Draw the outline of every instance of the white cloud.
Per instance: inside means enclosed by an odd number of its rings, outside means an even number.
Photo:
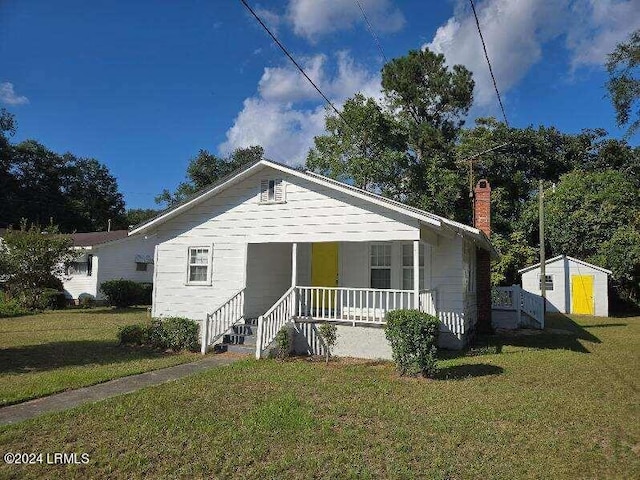
[[[354,0],[290,0],[287,10],[287,18],[291,23],[296,34],[306,38],[311,41],[315,41],[323,35],[333,32],[352,28],[355,24],[364,22],[361,11]],[[381,33],[394,32],[400,30],[405,25],[405,19],[401,11],[393,5],[390,0],[359,0],[363,7],[374,29]]]
[[[567,45],[573,53],[572,64],[574,68],[590,65],[603,65],[606,61],[607,54],[611,53],[615,48],[617,44],[626,39],[632,32],[640,27],[640,1],[590,0],[581,2],[575,2],[572,8],[572,13],[575,18],[582,18],[567,35]]]
[[[19,95],[15,92],[13,83],[8,82],[0,83],[0,103],[4,103],[8,105],[18,105],[25,104],[29,103],[28,97]]]
[[[499,89],[503,95],[521,80],[535,63],[542,61],[543,46],[551,40],[565,37],[572,67],[594,64],[602,65],[607,54],[635,28],[639,28],[640,4],[637,0],[559,0],[551,2],[536,0],[486,0],[476,5],[481,27]],[[444,54],[449,64],[463,64],[473,72],[476,85],[475,95],[476,105],[483,107],[495,104],[495,94],[473,16],[467,1],[459,0],[453,16],[437,30],[432,41],[424,45],[434,51]]]
[[[219,146],[221,153],[226,154],[237,148],[253,145],[263,145],[267,158],[293,165],[303,163],[316,135],[324,133],[325,104],[319,95],[302,75],[293,67],[266,68],[258,85],[258,95],[245,99],[241,111],[234,120],[234,124],[227,132],[225,142]],[[379,74],[370,72],[354,62],[347,52],[337,52],[335,67],[325,55],[317,55],[304,60],[304,69],[338,108],[348,98],[359,92],[365,95],[380,98],[381,87]]]
[[[282,20],[280,16],[274,12],[264,8],[256,8],[255,12],[274,34],[277,34]]]

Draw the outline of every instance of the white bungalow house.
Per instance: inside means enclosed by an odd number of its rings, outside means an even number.
[[[126,279],[144,283],[153,281],[153,254],[155,247],[154,239],[143,236],[128,236],[128,230],[116,230],[108,232],[99,232],[77,233],[70,235],[74,243],[74,248],[78,253],[77,257],[68,267],[62,278],[65,294],[71,300],[76,301],[83,296],[88,296],[93,299],[100,300],[104,298],[99,288],[103,282],[115,279]]]
[[[440,317],[442,346],[461,349],[475,330],[479,315],[486,322],[490,321],[489,261],[498,255],[488,240],[490,187],[485,180],[478,183],[476,205],[487,232],[434,215],[310,172],[304,172],[270,161],[262,160],[247,165],[181,204],[134,228],[129,235],[153,237],[156,246],[152,315],[156,317],[180,316],[200,321],[203,352],[218,343],[239,343],[244,350],[262,357],[282,326],[289,325],[296,331],[296,351],[311,353],[320,351],[314,324],[326,321],[338,323],[338,342],[334,354],[370,358],[390,358],[391,352],[382,330],[387,310],[415,307]]]

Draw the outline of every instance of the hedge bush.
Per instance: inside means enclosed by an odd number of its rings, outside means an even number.
[[[198,324],[194,321],[189,319],[176,317],[172,317],[164,319],[160,322],[162,334],[162,343],[164,347],[175,351],[184,350],[196,350],[198,345]]]
[[[4,292],[0,292],[0,318],[13,317],[17,316],[26,315],[30,313],[27,309],[23,307],[17,299],[11,297]]]
[[[137,300],[136,304],[141,305],[152,305],[152,301],[153,283],[140,283],[140,289],[138,301]]]
[[[385,333],[386,337],[391,343],[393,359],[401,375],[415,375],[420,374],[427,377],[433,377],[437,372],[437,364],[436,357],[439,329],[439,320],[435,317],[417,310],[397,310],[387,312],[386,319]]]
[[[68,303],[68,300],[64,292],[51,288],[46,288],[42,290],[39,296],[37,308],[39,310],[49,310],[62,309],[66,307]]]
[[[118,340],[121,345],[144,345],[149,343],[149,327],[141,324],[134,324],[132,325],[127,325],[120,328],[118,332]]]
[[[109,305],[121,308],[128,307],[139,303],[143,294],[143,288],[141,283],[129,280],[120,279],[118,280],[110,280],[105,282],[100,285],[100,290],[105,296]]]
[[[193,351],[197,349],[199,340],[198,331],[198,324],[194,321],[189,319],[176,317],[162,319],[153,319],[150,324],[146,325],[138,324],[128,325],[120,328],[118,332],[119,343],[123,345],[144,345],[163,350],[170,349],[174,351],[189,350]]]
[[[285,325],[278,331],[275,338],[276,348],[276,357],[281,360],[283,360],[291,355],[292,347],[293,347],[292,343],[292,330]]]

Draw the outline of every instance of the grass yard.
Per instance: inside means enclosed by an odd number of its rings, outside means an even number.
[[[0,477],[14,478],[68,477],[73,478],[179,478],[431,478],[440,479],[491,478],[640,478],[640,411],[639,406],[640,318],[607,318],[574,317],[579,326],[564,316],[549,320],[546,334],[515,337],[507,335],[490,339],[474,355],[442,360],[439,380],[399,378],[389,363],[338,361],[328,365],[301,359],[286,362],[246,360],[174,382],[57,414],[51,414],[0,430],[2,452],[62,452],[89,453],[89,464],[68,466],[34,465],[0,465]]]
[[[116,337],[119,326],[148,321],[145,308],[119,310],[100,308],[87,310],[71,309],[26,316],[0,319],[0,405],[7,405],[66,390],[103,382],[111,379],[183,363],[198,358],[198,354],[165,354],[142,349],[120,347]]]

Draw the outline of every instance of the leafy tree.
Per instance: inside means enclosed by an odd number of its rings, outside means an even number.
[[[135,226],[140,224],[154,217],[160,213],[160,210],[152,209],[127,209],[125,216],[125,223],[127,227]]]
[[[56,287],[60,290],[61,284],[59,278],[63,277],[65,265],[72,261],[76,254],[71,249],[72,241],[69,236],[61,235],[56,225],[50,225],[45,229],[35,225],[28,226],[27,222],[23,219],[19,230],[8,229],[0,243],[0,274],[5,280],[5,285],[11,295],[19,299],[22,305],[27,308],[32,309],[41,303],[41,298],[48,288]]]
[[[342,181],[351,182],[357,187],[371,191],[376,191],[393,195],[394,190],[393,186],[401,174],[405,159],[406,141],[395,119],[381,108],[373,98],[367,98],[359,93],[345,102],[341,113],[343,118],[329,113],[326,118],[326,134],[314,138],[314,147],[309,152],[306,164],[307,168]]]
[[[527,243],[525,234],[521,231],[515,231],[507,235],[496,233],[492,234],[492,242],[501,254],[500,260],[496,262],[492,265],[491,280],[492,285],[511,285],[519,283],[518,274],[518,270],[524,267],[535,263],[538,257],[538,250]]]
[[[221,158],[212,154],[206,150],[200,150],[197,156],[190,160],[187,170],[187,181],[179,184],[175,192],[171,193],[167,188],[163,192],[155,198],[156,203],[171,206],[181,202],[239,168],[247,164],[264,158],[264,149],[260,146],[249,146],[251,147],[236,149],[228,158]]]
[[[78,158],[67,152],[63,157],[66,164],[66,180],[63,189],[67,208],[73,212],[76,217],[72,222],[68,220],[64,223],[79,231],[99,231],[106,230],[110,219],[114,226],[125,226],[124,201],[122,194],[118,190],[117,182],[106,166],[94,159],[88,158]]]
[[[617,287],[617,291],[623,299],[639,305],[640,301],[640,217],[635,224],[619,227],[608,240],[601,245],[598,253],[591,259],[596,263],[611,269],[613,279]]]
[[[616,111],[616,120],[619,126],[628,125],[627,137],[633,135],[640,126],[640,103],[634,115],[632,110],[640,98],[640,78],[637,73],[640,65],[640,29],[632,33],[627,41],[617,45],[615,50],[608,56],[607,67],[609,75],[609,79],[606,86]]]
[[[337,341],[337,326],[332,323],[322,323],[318,328],[318,332],[322,339],[325,345],[325,359],[327,365],[331,355],[331,351],[335,345]]]
[[[104,165],[94,159],[77,158],[71,153],[59,155],[35,140],[27,140],[14,145],[10,143],[8,136],[15,133],[15,118],[5,110],[0,112],[0,218],[3,226],[18,225],[23,217],[36,224],[46,224],[54,220],[63,232],[97,230],[106,229],[109,218],[116,224],[123,223],[124,201],[118,190],[117,182]]]

